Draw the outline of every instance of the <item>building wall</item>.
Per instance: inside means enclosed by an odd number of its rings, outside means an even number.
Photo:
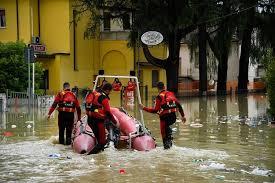
[[[45,69],[49,71],[49,91],[53,92],[58,91],[62,88],[61,77],[61,72],[60,65],[61,67],[60,57],[56,57],[52,59],[40,59],[40,61]]]
[[[70,53],[70,32],[69,1],[67,0],[50,1],[48,0],[40,0],[40,32],[41,42],[46,45],[48,54],[57,53]]]
[[[133,49],[128,47],[127,46],[127,40],[101,40],[100,43],[100,69],[104,69],[105,70],[105,74],[112,75],[129,75],[131,70],[134,70],[134,62]]]
[[[141,80],[143,85],[146,86],[147,84],[148,88],[148,91],[151,92],[157,92],[157,88],[156,87],[152,87],[152,70],[158,70],[159,72],[159,81],[166,83],[166,73],[164,69],[157,67],[153,66],[149,64],[150,65],[144,66],[142,66],[142,65],[136,68],[138,74],[138,70],[141,70],[142,74],[140,77],[140,81]],[[167,58],[167,54],[168,54],[166,45],[161,44],[159,45],[149,47],[149,49],[152,55],[157,58],[162,59],[163,59]],[[143,52],[142,48],[141,47],[136,49],[136,52],[135,57],[136,55],[136,60],[141,63],[148,63]]]
[[[25,42],[25,43],[29,43],[31,40],[31,19],[30,14],[31,16],[30,12],[31,14],[30,6],[31,8],[30,0],[19,0],[18,3],[18,8],[19,16],[18,14],[19,22],[19,40]]]
[[[16,5],[15,0],[14,1],[14,3],[10,3],[11,0],[1,0],[0,7],[0,9],[4,9],[5,11],[6,23],[6,27],[4,28],[0,28],[0,40],[1,42],[16,41],[17,39],[17,32],[16,9]]]
[[[46,54],[38,57],[37,61],[42,63],[43,67],[49,72],[49,88],[48,92],[58,91],[62,89],[62,84],[66,81],[71,83],[71,86],[77,86],[80,88],[86,87],[91,85],[93,79],[100,69],[105,70],[105,74],[120,75],[129,75],[131,71],[137,71],[135,64],[134,49],[127,47],[128,40],[125,38],[124,34],[129,32],[119,32],[115,34],[115,39],[111,40],[108,37],[96,39],[84,39],[84,32],[87,26],[88,16],[84,14],[78,22],[76,27],[73,23],[73,0],[60,0],[56,1],[44,0],[18,0],[18,23],[19,31],[17,34],[16,4],[16,0],[1,0],[0,8],[6,9],[6,17],[7,23],[6,28],[0,30],[0,41],[4,42],[11,41],[16,41],[19,34],[19,40],[23,40],[27,44],[31,43],[32,36],[39,36],[41,44],[46,45]],[[151,49],[153,55],[160,58],[165,58],[167,54],[166,48],[162,46],[156,46]],[[143,78],[144,84],[148,85],[150,91],[152,70],[156,67],[147,67],[144,70]],[[165,82],[165,70],[157,68],[160,70],[160,80]],[[141,49],[139,59],[145,60]]]
[[[187,45],[188,44],[182,44],[180,50],[181,63],[180,64],[180,76],[184,77],[189,76],[193,79],[195,80],[199,80],[199,76],[198,53],[198,49],[196,49],[191,58],[190,50]],[[236,89],[239,71],[239,52],[240,54],[239,47],[239,43],[235,41],[233,42],[232,43],[231,48],[229,54],[228,62],[227,79],[227,87],[228,91],[231,87],[234,91]],[[208,68],[208,79],[211,79],[218,80],[217,71],[211,75],[209,72],[210,68]],[[208,63],[210,59],[215,59],[217,64],[216,67],[218,66],[218,61],[214,58],[213,58],[213,54],[209,47],[208,48]]]

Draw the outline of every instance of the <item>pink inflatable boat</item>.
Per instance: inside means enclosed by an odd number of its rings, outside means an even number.
[[[140,151],[148,151],[155,148],[156,146],[155,140],[153,139],[148,131],[139,121],[127,114],[127,112],[122,109],[115,108],[111,108],[111,111],[117,120],[120,124],[120,142],[126,143],[130,149],[134,149]],[[82,117],[82,122],[79,121],[75,124],[73,132],[73,138],[72,147],[74,151],[80,154],[83,154],[91,151],[96,144],[96,140],[89,125],[87,125],[87,116]]]
[[[85,115],[82,119],[82,121],[77,121],[74,126],[72,137],[72,147],[75,152],[80,154],[84,154],[91,151],[94,147],[96,144],[96,139],[90,127],[87,123],[87,116]]]

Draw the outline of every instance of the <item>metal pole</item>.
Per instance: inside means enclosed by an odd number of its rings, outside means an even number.
[[[28,108],[30,108],[30,100],[31,98],[30,99],[31,95],[31,88],[30,73],[30,52],[28,48]]]
[[[119,78],[130,79],[134,79],[136,81],[137,87],[136,86],[138,100],[138,104],[142,104],[141,99],[139,87],[139,82],[137,77],[135,76],[124,76],[108,75],[98,75],[96,78],[94,85],[93,91],[95,91],[99,78]],[[144,122],[143,113],[142,109],[139,109],[141,118],[142,125],[144,126]]]
[[[32,66],[33,67],[32,74],[32,99],[33,101],[32,100],[34,106],[34,102],[35,90],[35,63],[33,63]]]
[[[34,101],[35,87],[34,88],[35,84],[35,63],[33,63],[32,66],[32,102],[34,106]],[[30,9],[31,13],[30,11],[31,21],[31,34],[32,38],[34,36],[34,32],[33,19],[33,8],[31,7]]]

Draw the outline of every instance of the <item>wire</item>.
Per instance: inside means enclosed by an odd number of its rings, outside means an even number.
[[[225,18],[230,16],[244,12],[256,7],[257,6],[259,5],[257,4],[243,9],[241,10],[239,10],[235,12],[233,12],[223,16],[214,18],[213,19],[209,19],[209,20],[197,23],[197,25],[198,25],[211,22],[214,21]]]

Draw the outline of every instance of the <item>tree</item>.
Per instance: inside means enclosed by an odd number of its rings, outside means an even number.
[[[26,62],[25,64],[24,57],[24,49],[26,45],[22,42],[17,42],[1,43],[0,41],[0,69],[1,67],[0,74],[0,93],[2,92],[6,92],[6,88],[14,91],[22,92],[27,90],[28,85],[28,66]],[[36,63],[35,72],[36,73],[35,78],[37,82],[38,83],[40,79],[41,80],[43,72],[43,70],[41,65],[42,64]],[[40,87],[36,83],[36,88]]]
[[[228,16],[234,12],[235,12],[236,8],[235,1],[229,1],[225,0],[221,1],[216,5],[219,10],[221,19],[217,19],[218,21],[216,26],[216,30],[212,32],[212,37],[214,38],[211,38],[211,34],[207,34],[208,40],[208,42],[210,47],[218,61],[218,75],[217,92],[218,94],[222,94],[226,93],[227,74],[228,64],[228,58],[231,45],[232,37],[236,27],[235,28],[234,16]]]
[[[247,92],[248,77],[249,57],[253,58],[258,64],[260,59],[261,59],[263,55],[267,54],[268,48],[275,48],[275,40],[273,35],[274,31],[274,25],[273,27],[274,21],[274,1],[266,1],[254,0],[250,1],[240,0],[240,7],[248,10],[240,16],[240,28],[242,44],[241,49],[241,53],[239,65],[238,90],[238,92]],[[271,7],[273,3],[273,8]]]
[[[147,31],[154,30],[163,34],[165,44],[167,44],[169,54],[166,59],[158,59],[151,54],[147,45],[142,44],[144,54],[148,62],[155,66],[162,68],[166,70],[167,86],[168,90],[173,91],[177,94],[178,88],[178,80],[179,58],[180,45],[181,39],[185,37],[189,33],[196,29],[196,26],[193,21],[193,15],[192,8],[190,5],[189,0],[134,0],[113,0],[107,1],[85,0],[78,0],[76,6],[79,12],[89,11],[91,16],[89,26],[86,32],[86,35],[95,35],[101,20],[104,17],[95,11],[101,9],[109,11],[112,17],[121,17],[126,13],[133,12],[133,20],[131,36],[131,45],[135,45],[135,42],[141,39],[137,36]]]

